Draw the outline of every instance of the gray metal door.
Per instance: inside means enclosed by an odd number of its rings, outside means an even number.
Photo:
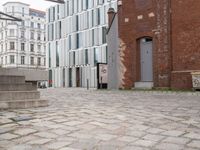
[[[140,40],[140,46],[141,62],[141,81],[145,82],[149,82],[153,81],[153,70],[152,53],[152,39],[146,38],[144,38]]]

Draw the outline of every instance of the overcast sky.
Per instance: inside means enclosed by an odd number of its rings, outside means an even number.
[[[43,0],[0,0],[0,9],[2,12],[2,5],[7,2],[12,1],[22,2],[25,3],[30,4],[30,7],[33,8],[45,11],[49,6],[54,5],[56,4],[54,3]]]

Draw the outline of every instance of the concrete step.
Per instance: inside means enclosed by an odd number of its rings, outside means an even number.
[[[1,84],[0,82],[0,91],[36,91],[37,89],[37,85],[33,85],[32,83],[26,83],[12,84]]]
[[[45,107],[49,105],[48,102],[48,100],[32,99],[27,99],[29,100],[25,100],[9,101],[0,101],[0,110],[11,109],[23,109],[28,108],[41,107]]]
[[[135,87],[133,88],[138,89],[152,89],[154,85],[153,82],[135,82]]]
[[[7,76],[1,75],[0,78],[0,84],[12,84],[25,83],[25,76]]]
[[[0,91],[0,101],[18,100],[33,99],[39,99],[40,97],[40,92],[38,91]]]

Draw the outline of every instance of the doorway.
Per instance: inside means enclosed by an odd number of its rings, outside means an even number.
[[[152,38],[142,38],[140,41],[140,57],[141,73],[141,81],[144,82],[152,82],[153,80],[153,54],[152,56],[153,45]]]

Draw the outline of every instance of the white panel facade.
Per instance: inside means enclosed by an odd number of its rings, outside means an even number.
[[[50,82],[52,79],[52,84],[49,86],[58,87],[86,87],[88,82],[89,86],[93,88],[97,88],[97,74],[96,63],[107,63],[107,45],[105,37],[106,37],[106,30],[108,23],[107,11],[111,7],[117,8],[117,0],[66,0],[64,4],[60,4],[52,7],[48,9],[47,16],[47,40],[48,38],[47,47],[47,58],[46,63],[49,68],[50,76]]]

